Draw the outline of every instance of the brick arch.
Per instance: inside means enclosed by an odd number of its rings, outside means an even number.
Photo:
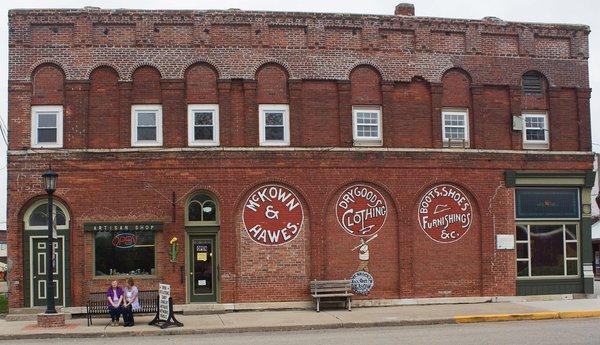
[[[54,65],[55,67],[61,71],[65,79],[71,79],[74,77],[66,72],[70,70],[63,64],[63,63],[57,60],[53,59],[43,59],[37,61],[29,67],[28,74],[30,76],[30,80],[32,80],[34,75],[39,68],[45,65]]]
[[[214,70],[217,75],[217,79],[218,78],[223,74],[219,65],[210,59],[206,58],[197,58],[189,61],[184,65],[182,69],[178,72],[177,77],[181,79],[184,79],[186,74],[190,68],[194,66],[194,65],[203,64],[208,66]]]
[[[360,60],[362,61],[358,61],[351,65],[346,74],[346,79],[350,81],[352,73],[358,68],[363,66],[367,66],[370,67],[375,70],[379,74],[381,79],[384,80],[388,80],[389,76],[386,75],[384,79],[384,76],[383,69],[379,66],[380,65],[372,60]]]
[[[96,70],[100,68],[107,67],[112,69],[117,75],[119,80],[123,80],[123,71],[120,70],[115,64],[107,62],[100,62],[102,63],[97,63],[87,69],[84,76],[86,80],[90,80],[92,73]]]
[[[382,103],[381,84],[383,80],[380,71],[374,67],[370,65],[361,64],[361,65],[355,67],[350,73],[349,78],[351,85],[351,94],[352,104],[357,105],[379,105]]]
[[[470,87],[472,83],[472,79],[470,74],[462,68],[453,67],[444,72],[441,79],[443,89],[442,100],[442,106],[447,107],[456,107],[469,108],[471,101],[471,92]]]
[[[42,63],[35,68],[31,73],[32,91],[32,105],[59,105],[64,103],[64,87],[66,76],[61,66],[54,63]]]
[[[201,103],[209,104],[210,103],[218,103],[218,89],[217,82],[219,78],[219,73],[213,66],[205,62],[196,62],[186,68],[183,77],[186,85],[185,89],[186,99],[188,104]]]
[[[115,129],[119,128],[120,112],[120,100],[121,96],[118,82],[120,78],[118,73],[113,67],[106,65],[102,65],[95,68],[88,77],[89,83],[88,110],[88,146],[91,148],[119,148],[119,132]]]
[[[133,80],[133,76],[136,71],[137,70],[142,67],[152,67],[156,69],[159,73],[162,79],[164,75],[167,75],[165,73],[159,65],[153,62],[145,61],[143,62],[137,63],[130,67],[126,75],[128,79],[126,80]]]
[[[277,65],[284,70],[288,79],[296,79],[296,75],[292,74],[293,70],[287,62],[277,59],[264,59],[254,66],[251,71],[252,75],[256,78],[259,71],[260,70],[264,67],[268,65]]]
[[[484,243],[486,239],[484,235],[482,211],[483,200],[479,197],[463,182],[455,178],[450,177],[428,182],[422,185],[412,194],[407,197],[411,206],[407,208],[408,218],[407,225],[411,230],[411,257],[419,257],[419,261],[413,261],[411,269],[414,279],[411,287],[415,296],[427,296],[431,297],[439,295],[437,290],[432,290],[432,286],[440,286],[442,281],[447,282],[447,288],[453,296],[464,295],[481,296],[484,290],[483,284],[485,273],[484,268],[481,264]],[[419,202],[425,192],[436,185],[447,184],[458,188],[469,198],[473,215],[471,226],[467,233],[457,241],[449,243],[443,243],[437,242],[427,236],[420,227],[418,219]],[[434,257],[415,254],[436,251],[438,254]],[[461,269],[443,270],[444,266],[459,267]],[[441,272],[439,276],[430,276],[431,270]],[[456,252],[460,252],[461,256],[456,256]],[[445,247],[449,250],[440,250]]]
[[[278,103],[289,103],[289,92],[288,88],[289,74],[288,70],[283,66],[277,63],[270,62],[262,65],[255,73],[255,77],[257,81],[257,101],[259,104]]]
[[[372,298],[399,298],[401,294],[401,271],[406,269],[400,261],[404,248],[399,247],[406,235],[400,224],[399,209],[393,193],[385,185],[370,178],[349,179],[338,185],[326,196],[320,226],[322,230],[315,234],[315,242],[321,244],[323,272],[323,279],[347,279],[360,268],[358,250],[351,250],[361,243],[361,239],[372,239],[369,245],[369,251],[368,270],[375,279],[374,289],[368,294]],[[370,186],[378,191],[387,202],[387,215],[382,228],[375,234],[371,234],[366,237],[349,234],[343,230],[339,222],[336,212],[338,198],[345,189],[356,184]]]
[[[546,71],[542,68],[539,68],[539,66],[536,66],[536,68],[526,68],[516,71],[521,73],[515,73],[513,80],[514,85],[521,85],[522,77],[527,73],[531,72],[535,72],[539,74],[542,78],[543,82],[545,82],[548,87],[554,85],[551,74]]]
[[[159,69],[152,65],[142,64],[134,70],[131,76],[133,86],[132,89],[132,101],[135,103],[144,104],[161,103],[162,96],[160,82],[162,76]]]

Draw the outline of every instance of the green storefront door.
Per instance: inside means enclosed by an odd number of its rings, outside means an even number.
[[[214,235],[190,235],[190,256],[189,260],[190,266],[190,277],[189,282],[190,302],[215,302],[217,299],[217,287],[218,281],[217,266],[216,241]]]
[[[30,259],[31,269],[31,294],[33,306],[46,306],[46,284],[47,274],[46,270],[47,242],[47,237],[36,237],[30,237],[31,244],[30,251],[31,255]],[[64,237],[55,238],[54,247],[53,270],[54,291],[55,305],[60,306],[64,306]]]

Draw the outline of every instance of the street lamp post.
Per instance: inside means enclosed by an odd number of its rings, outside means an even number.
[[[47,222],[48,226],[47,251],[46,255],[47,259],[46,264],[46,314],[56,314],[57,312],[55,306],[53,279],[53,245],[54,241],[53,234],[53,194],[56,189],[56,185],[58,174],[51,170],[49,170],[43,173],[42,177],[45,189],[48,195]]]

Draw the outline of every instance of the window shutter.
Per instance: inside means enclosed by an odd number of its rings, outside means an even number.
[[[542,80],[539,74],[535,73],[528,73],[523,75],[522,82],[522,88],[524,93],[535,94],[542,94]]]

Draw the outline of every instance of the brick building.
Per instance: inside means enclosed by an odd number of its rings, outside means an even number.
[[[56,283],[60,305],[83,306],[89,292],[104,291],[111,280],[134,276],[141,289],[155,289],[158,282],[169,283],[176,303],[209,302],[225,303],[309,300],[309,280],[352,278],[360,298],[381,299],[592,292],[593,279],[590,234],[590,189],[593,184],[588,73],[588,26],[504,22],[496,18],[473,20],[415,17],[412,5],[398,5],[395,15],[366,15],[238,11],[173,11],[80,9],[12,10],[9,14],[9,102],[8,209],[9,256],[15,264],[10,273],[10,307],[25,307],[45,304],[44,279],[45,194],[39,176],[50,166],[59,174],[56,213],[58,239]]]

